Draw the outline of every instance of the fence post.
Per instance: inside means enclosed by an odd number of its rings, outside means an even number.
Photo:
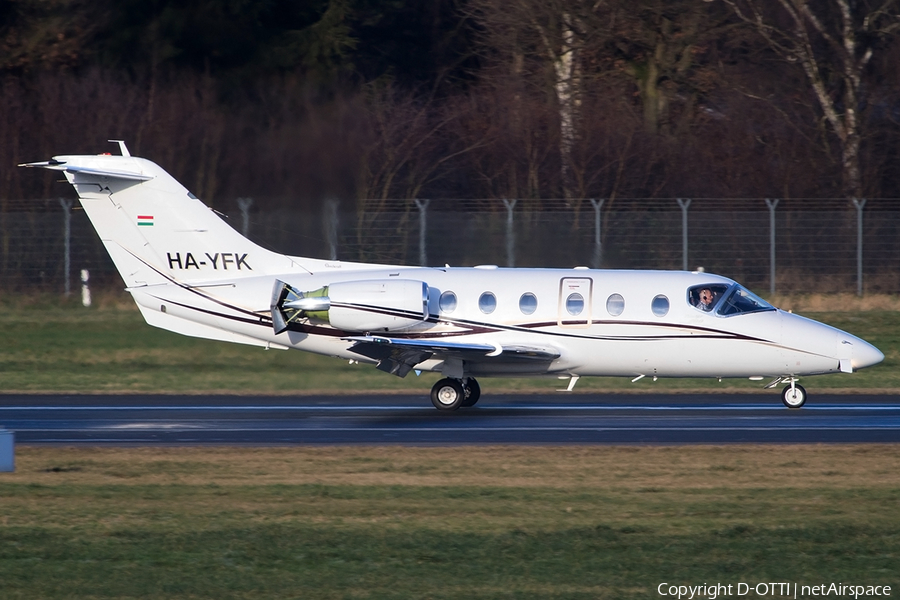
[[[242,197],[237,199],[237,203],[242,215],[242,234],[244,237],[248,237],[249,227],[249,210],[253,203],[253,199],[251,198]]]
[[[776,264],[775,260],[776,254],[776,233],[775,210],[781,199],[772,199],[766,198],[765,201],[769,209],[770,217],[770,295],[774,295],[776,291]]]
[[[427,220],[427,209],[431,199],[420,200],[419,198],[414,200],[419,212],[419,260],[420,266],[427,266],[426,238]]]
[[[602,257],[601,228],[601,212],[605,199],[601,199],[597,200],[591,197],[590,201],[594,209],[595,215],[594,255],[594,257],[592,268],[598,269],[601,267]]]
[[[59,198],[59,202],[63,210],[64,218],[64,293],[66,297],[70,296],[71,292],[70,272],[71,268],[71,209],[73,205],[73,200],[65,198]]]
[[[517,202],[517,199],[510,200],[503,198],[502,200],[507,210],[506,236],[507,246],[507,267],[515,267],[515,242],[514,231],[513,210]]]
[[[866,199],[859,199],[853,198],[852,201],[857,210],[857,296],[863,296],[863,209],[867,201]]]
[[[682,211],[682,220],[683,238],[682,242],[683,258],[683,270],[688,271],[688,209],[691,203],[691,199],[687,199],[677,198],[676,200]]]
[[[329,248],[329,260],[337,260],[338,205],[336,199],[328,199],[325,204],[325,211],[323,217],[325,221],[324,227]]]

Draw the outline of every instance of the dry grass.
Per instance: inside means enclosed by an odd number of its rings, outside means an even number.
[[[793,510],[821,511],[832,497],[860,493],[893,494],[900,483],[900,447],[888,445],[801,446],[673,447],[483,447],[468,449],[391,447],[250,448],[19,448],[15,474],[0,474],[0,486],[31,491],[0,499],[0,510],[10,518],[0,524],[58,530],[87,527],[109,532],[122,527],[154,528],[168,518],[205,528],[236,520],[258,525],[277,523],[335,527],[372,526],[395,531],[410,527],[451,531],[494,532],[593,526],[601,506],[605,520],[636,528],[650,522],[667,535],[680,535],[747,518],[757,526],[777,527],[785,515],[770,514],[770,505],[786,494],[792,498]],[[857,507],[852,500],[824,519],[830,522],[848,514],[867,524],[875,516],[869,507]],[[743,496],[755,499],[736,513],[734,500]]]
[[[163,485],[170,484],[236,486],[257,485],[466,486],[621,489],[634,490],[649,488],[673,489],[750,488],[816,488],[849,489],[866,486],[893,487],[900,485],[900,445],[754,445],[748,446],[608,447],[480,447],[476,450],[421,447],[170,448],[84,448],[20,447],[17,452],[17,473],[0,475],[0,481],[49,485]]]
[[[794,312],[849,312],[872,311],[900,311],[900,295],[893,295],[883,294],[859,296],[845,293],[838,293],[834,294],[784,295],[777,295],[767,298],[771,303],[785,310],[790,310]]]

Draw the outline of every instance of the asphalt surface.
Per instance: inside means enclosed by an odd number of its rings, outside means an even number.
[[[83,395],[0,395],[0,428],[14,431],[16,444],[113,445],[174,445],[411,444],[415,445],[500,444],[608,444],[900,442],[900,396],[844,395],[813,395],[802,409],[790,410],[782,406],[778,392],[756,395],[563,395],[485,395],[475,407],[448,413],[435,410],[425,396],[381,395],[268,397],[262,396]]]

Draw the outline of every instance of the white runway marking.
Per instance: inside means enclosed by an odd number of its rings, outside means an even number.
[[[540,431],[600,432],[605,431],[742,431],[765,431],[806,430],[812,428],[792,425],[761,427],[757,426],[683,427],[571,427],[545,426],[523,427],[519,426],[477,427],[294,427],[264,428],[265,432],[436,432]],[[215,428],[189,427],[182,429],[162,426],[158,429],[170,432],[260,432],[260,428]],[[101,426],[92,428],[28,429],[29,432],[60,433],[67,433],[89,431],[106,431],[119,428],[115,426]],[[883,424],[863,427],[845,426],[817,426],[811,427],[817,430],[850,431],[864,431],[874,429],[892,429],[896,427]],[[150,428],[142,427],[143,431],[150,431]]]
[[[23,411],[196,411],[296,411],[300,412],[323,411],[347,412],[352,411],[399,411],[420,410],[432,413],[436,410],[429,404],[424,403],[420,406],[416,405],[357,405],[351,406],[309,405],[232,406],[226,405],[154,406],[150,405],[128,406],[0,406],[0,412]],[[743,411],[773,409],[778,410],[790,410],[779,403],[774,402],[763,404],[747,404],[735,405],[727,404],[644,406],[638,404],[632,405],[492,405],[484,403],[473,410],[568,411],[590,410],[603,411],[625,410],[634,411],[707,411],[714,410]],[[830,404],[814,405],[807,404],[800,411],[833,411],[842,410],[865,411],[900,411],[900,405],[860,405],[854,404],[840,405]]]

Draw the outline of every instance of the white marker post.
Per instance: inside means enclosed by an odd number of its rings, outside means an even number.
[[[88,284],[89,282],[89,271],[86,269],[82,269],[81,272],[82,294],[82,303],[84,307],[90,307],[92,302],[91,300],[91,296]]]

